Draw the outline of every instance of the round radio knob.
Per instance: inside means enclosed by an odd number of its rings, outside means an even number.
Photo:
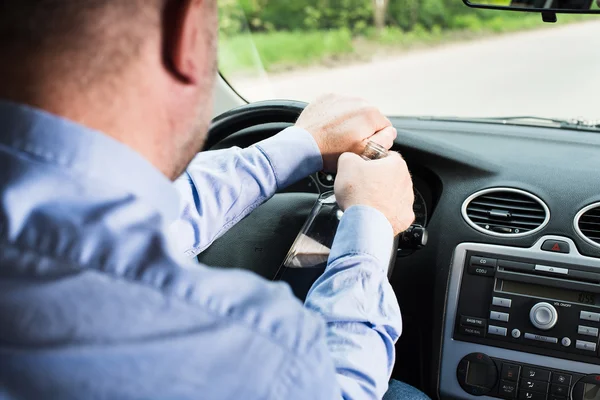
[[[530,312],[530,320],[533,325],[537,328],[541,330],[548,330],[554,327],[558,320],[558,314],[554,306],[546,302],[541,302],[533,306]]]

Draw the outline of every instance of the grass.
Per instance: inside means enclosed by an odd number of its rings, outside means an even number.
[[[245,34],[226,38],[221,37],[219,61],[221,71],[226,75],[231,73],[248,72],[261,67],[261,62],[266,71],[271,71],[301,67],[353,54],[354,50],[353,39],[350,31],[342,29],[322,32],[318,31],[310,32],[280,32]]]
[[[456,41],[477,39],[489,35],[533,29],[551,27],[552,25],[543,23],[538,13],[513,13],[508,17],[504,14],[484,21],[474,14],[458,16],[453,19],[450,27],[443,29],[437,25],[428,30],[419,25],[409,32],[405,32],[398,28],[389,27],[377,35],[373,30],[369,30],[358,36],[353,36],[350,31],[345,29],[325,31],[301,32],[278,32],[243,34],[229,37],[221,36],[219,62],[221,71],[225,76],[238,75],[248,75],[302,68],[309,66],[353,62],[371,58],[376,55],[405,51],[417,47],[433,46]],[[591,18],[583,15],[559,15],[560,24],[576,22]]]

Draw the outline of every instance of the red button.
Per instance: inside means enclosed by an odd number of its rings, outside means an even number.
[[[570,247],[569,243],[562,241],[552,240],[548,240],[544,242],[542,246],[542,250],[551,252],[568,254],[570,251]]]

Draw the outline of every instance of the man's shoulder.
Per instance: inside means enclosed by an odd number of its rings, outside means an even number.
[[[236,325],[241,332],[260,334],[277,344],[301,351],[301,345],[322,329],[320,319],[304,309],[286,285],[267,281],[248,272],[199,265],[175,251],[165,233],[165,218],[154,205],[118,186],[99,183],[59,170],[36,179],[0,175],[0,282],[6,283],[8,291],[0,290],[0,302],[7,304],[14,301],[22,315],[42,315],[57,331],[48,330],[48,338],[81,341],[130,339],[197,328],[200,321]],[[12,325],[6,321],[3,325],[26,331],[37,324],[12,313]],[[43,166],[29,161],[23,168],[39,174]],[[36,184],[37,191],[26,198],[26,189]],[[27,335],[17,335],[16,340],[26,340]],[[37,333],[32,338],[42,339],[45,334]],[[316,333],[303,333],[304,328]]]
[[[46,178],[40,181],[7,185],[0,182],[0,356],[0,384],[13,393],[36,393],[45,398],[80,398],[82,392],[109,398],[197,398],[200,393],[216,399],[235,398],[267,398],[275,376],[292,373],[288,369],[299,363],[317,363],[316,356],[307,355],[312,348],[323,346],[324,325],[322,320],[304,308],[285,284],[269,282],[249,272],[209,267],[193,263],[173,251],[164,233],[163,220],[151,205],[128,193],[108,186],[94,187],[89,181]],[[40,193],[26,197],[22,191],[35,184]]]

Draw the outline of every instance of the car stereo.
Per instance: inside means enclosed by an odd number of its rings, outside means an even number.
[[[528,399],[600,399],[600,374],[599,338],[600,322],[600,259],[581,256],[569,238],[549,236],[543,238],[530,249],[480,244],[461,244],[456,249],[452,266],[447,304],[440,388],[442,397],[467,398],[475,396]],[[599,397],[589,397],[595,392]]]

